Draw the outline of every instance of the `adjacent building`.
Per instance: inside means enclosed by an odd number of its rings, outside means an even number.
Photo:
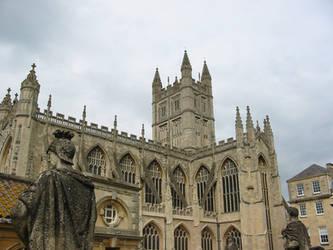
[[[299,210],[299,218],[306,225],[313,246],[321,246],[327,249],[333,249],[333,214],[332,183],[332,177],[331,172],[333,169],[333,164],[327,164],[327,167],[325,168],[316,164],[313,164],[292,178],[288,180],[287,179],[290,201],[288,202]]]
[[[0,106],[0,171],[8,177],[13,176],[33,181],[43,170],[48,168],[46,150],[53,138],[52,133],[57,129],[71,130],[75,135],[72,140],[76,146],[75,168],[79,169],[94,182],[97,202],[98,216],[95,232],[95,249],[102,249],[197,250],[216,250],[225,249],[226,242],[232,240],[239,249],[283,249],[281,231],[286,225],[282,194],[273,134],[268,116],[264,120],[263,130],[258,124],[254,126],[249,106],[246,111],[246,121],[244,127],[238,106],[236,110],[235,129],[235,139],[231,137],[219,142],[215,142],[215,124],[212,88],[212,79],[205,61],[200,79],[195,80],[192,76],[192,67],[186,51],[181,66],[181,77],[163,88],[158,69],[156,69],[152,85],[152,98],[153,136],[152,140],[146,138],[144,126],[140,136],[132,135],[119,131],[116,118],[112,128],[86,122],[86,106],[79,119],[54,112],[52,108],[51,96],[45,110],[40,109],[38,102],[40,88],[34,65],[27,77],[21,84],[20,95],[15,95],[13,101],[9,89]]]

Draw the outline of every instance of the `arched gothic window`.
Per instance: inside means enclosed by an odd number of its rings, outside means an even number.
[[[273,245],[272,230],[270,213],[269,198],[267,180],[267,165],[263,157],[261,156],[259,156],[258,161],[258,167],[260,171],[261,180],[262,192],[265,208],[266,220],[268,235],[269,246],[269,250],[273,249]]]
[[[160,248],[160,240],[159,235],[154,225],[151,223],[144,227],[143,231],[143,235],[144,239],[143,246],[145,250],[159,250]]]
[[[92,149],[88,155],[88,172],[96,175],[105,176],[106,172],[105,160],[105,156],[104,153],[101,148],[97,146],[93,149]]]
[[[237,249],[241,250],[242,249],[242,245],[241,234],[236,228],[232,227],[231,229],[226,232],[225,237],[225,244],[227,245],[229,241],[232,242],[233,245],[236,245]]]
[[[134,161],[130,155],[128,154],[126,154],[120,161],[121,170],[123,178],[124,181],[130,183],[135,184],[135,166]]]
[[[176,228],[174,232],[174,246],[175,250],[188,250],[189,248],[189,237],[187,232],[180,226]]]
[[[239,211],[239,206],[240,200],[239,191],[238,170],[235,164],[232,160],[228,159],[224,162],[224,163],[222,167],[222,176],[223,192],[224,212],[227,213],[232,212]]]
[[[209,172],[206,167],[201,166],[198,173],[196,178],[197,184],[197,192],[199,204],[207,211],[215,211],[215,187],[212,187],[210,191],[208,192],[208,196],[205,200],[204,204],[202,204],[204,197],[203,197],[205,192],[209,176]]]
[[[161,170],[159,165],[157,161],[153,161],[149,166],[148,168],[149,174],[151,178],[153,184],[158,195],[159,195],[160,201],[162,200],[162,179]],[[148,203],[157,204],[158,202],[154,194],[148,184],[146,182],[145,187],[145,202]]]
[[[178,167],[174,170],[173,174],[179,188],[185,199],[185,176],[180,167]],[[184,206],[184,205],[178,194],[177,194],[173,188],[171,189],[172,195],[172,200],[173,208],[183,208]]]
[[[8,171],[8,169],[9,153],[11,146],[12,142],[12,138],[10,137],[7,141],[7,143],[2,154],[2,157],[0,167],[0,172],[7,173]]]
[[[206,228],[202,231],[201,236],[201,246],[202,250],[213,250],[213,242],[212,235],[208,229]]]

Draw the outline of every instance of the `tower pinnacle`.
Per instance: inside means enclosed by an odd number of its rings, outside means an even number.
[[[181,67],[182,78],[190,77],[191,79],[192,75],[192,69],[187,53],[187,51],[185,50],[183,59]]]
[[[209,81],[211,80],[211,76],[207,66],[206,61],[204,61],[204,63],[202,73],[201,79],[202,81],[209,80]]]

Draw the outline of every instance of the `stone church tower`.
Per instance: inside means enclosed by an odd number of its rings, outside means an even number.
[[[214,115],[212,89],[212,79],[205,61],[200,79],[194,80],[192,76],[192,67],[186,50],[181,67],[181,78],[175,79],[174,83],[163,88],[158,69],[153,77],[152,92],[153,140],[146,139],[144,126],[140,136],[132,135],[118,130],[117,119],[114,120],[112,128],[86,122],[89,109],[84,106],[82,116],[78,119],[52,111],[51,95],[43,112],[38,106],[38,97],[40,88],[34,65],[20,87],[20,96],[16,95],[13,101],[9,89],[0,105],[0,185],[3,178],[23,179],[31,182],[44,170],[49,168],[46,150],[53,139],[53,132],[58,129],[73,131],[75,136],[72,140],[76,147],[75,168],[94,181],[98,215],[95,231],[94,249],[113,249],[206,250],[224,250],[228,242],[236,245],[238,249],[263,249],[276,250],[283,249],[283,241],[281,232],[286,223],[276,154],[272,129],[268,116],[264,118],[263,129],[258,125],[254,126],[250,108],[246,108],[246,117],[244,127],[238,106],[235,115],[235,139],[231,137],[215,143]]]
[[[164,145],[168,145],[189,151],[201,148],[212,144],[215,137],[215,131],[211,77],[206,62],[204,62],[201,79],[195,81],[192,77],[192,68],[186,51],[185,51],[181,67],[181,77],[180,81],[176,78],[173,85],[169,85],[163,89],[158,70],[156,70],[152,85],[153,93],[153,101],[152,105],[153,115],[153,140],[160,142]]]

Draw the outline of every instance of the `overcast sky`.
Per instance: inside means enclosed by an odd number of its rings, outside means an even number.
[[[39,105],[42,110],[46,108],[48,95],[52,94],[52,111],[80,118],[82,113],[83,105],[87,105],[87,120],[102,125],[112,127],[114,115],[118,114],[118,126],[120,130],[139,135],[142,122],[146,125],[147,137],[151,137],[151,86],[155,68],[159,67],[164,87],[168,76],[173,80],[175,76],[180,77],[180,67],[184,49],[188,51],[193,70],[193,76],[196,80],[206,59],[213,79],[213,90],[217,141],[234,136],[235,107],[239,105],[244,123],[246,105],[250,105],[253,119],[261,123],[267,113],[270,117],[275,139],[279,168],[284,194],[288,200],[286,181],[313,163],[323,165],[333,161],[333,108],[333,1],[328,0],[272,1],[152,1],[107,0],[35,1],[0,0],[0,98],[4,96],[8,86],[18,93],[21,81],[26,77],[34,61],[37,65],[37,75],[41,85]]]

